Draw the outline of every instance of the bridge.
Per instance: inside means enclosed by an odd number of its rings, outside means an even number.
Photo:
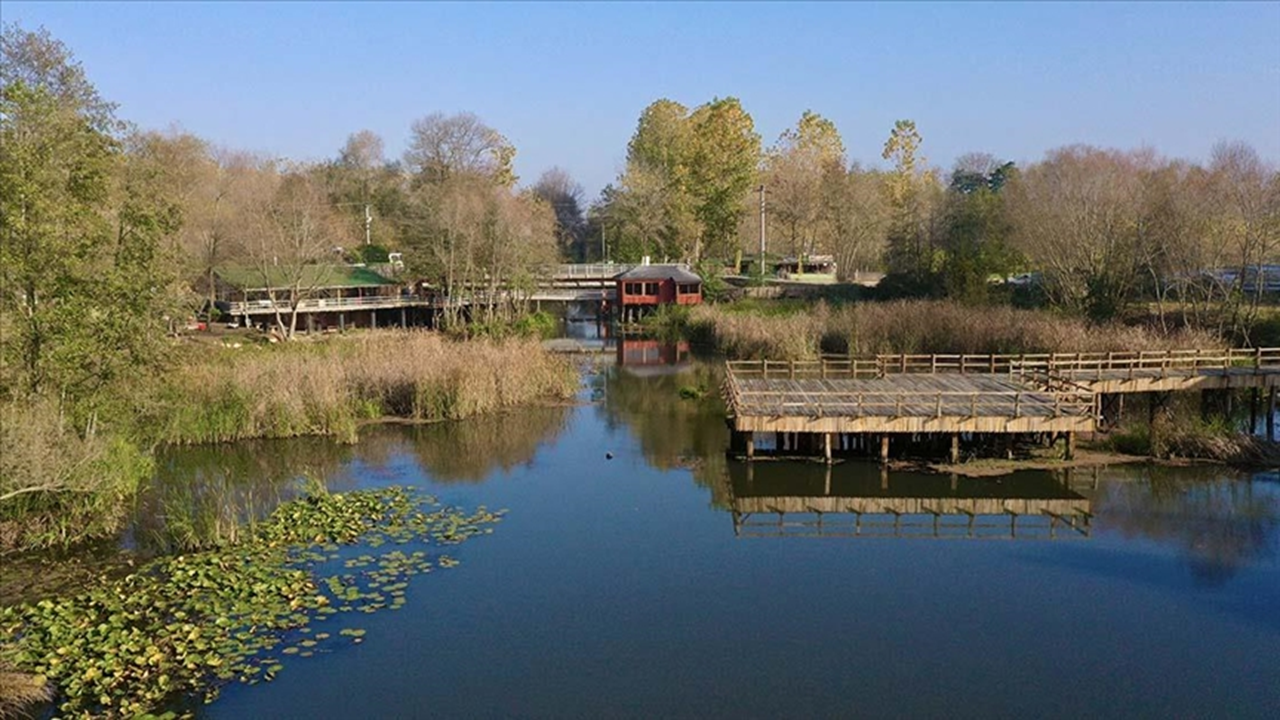
[[[1276,387],[1280,385],[1280,347],[1242,350],[1184,350],[1099,353],[995,355],[882,355],[866,358],[825,358],[814,361],[728,361],[723,389],[736,450],[753,459],[756,433],[775,433],[778,448],[818,450],[829,463],[834,449],[849,448],[878,438],[882,462],[888,460],[890,437],[905,434],[950,436],[952,461],[959,460],[960,435],[990,434],[1066,435],[1068,458],[1073,452],[1076,433],[1096,431],[1104,409],[1126,394],[1211,390],[1254,389],[1254,415],[1259,391],[1269,391],[1268,436],[1274,437]]]

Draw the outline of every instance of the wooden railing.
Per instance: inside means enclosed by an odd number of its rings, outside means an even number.
[[[773,361],[769,360],[749,361],[728,361],[727,366],[731,374],[744,378],[777,379],[878,378],[884,375],[877,359],[870,358],[833,357],[810,361]]]
[[[397,295],[336,298],[310,298],[299,301],[296,308],[301,312],[352,310],[379,308],[412,307],[441,307],[462,305],[462,301],[439,298],[426,298],[414,295]],[[293,306],[289,300],[265,300],[238,301],[230,302],[227,313],[233,316],[278,312],[285,313],[292,312]]]
[[[1005,374],[1018,376],[1045,375],[1063,381],[1073,381],[1134,376],[1140,373],[1186,374],[1204,370],[1249,369],[1280,369],[1280,348],[1253,349],[1144,351],[1099,353],[1012,354],[968,355],[956,354],[882,355],[858,357],[829,356],[816,360],[775,361],[769,360],[728,361],[728,369],[736,376],[768,379],[875,378],[893,374]]]
[[[1133,376],[1139,373],[1155,371],[1164,374],[1185,374],[1205,370],[1280,368],[1280,348],[1258,348],[1254,349],[1139,351],[1123,352],[967,355],[876,355],[884,374],[903,373],[935,374],[940,373],[1002,373],[1019,374],[1031,371],[1042,371],[1061,377],[1080,379],[1117,377],[1117,372]]]

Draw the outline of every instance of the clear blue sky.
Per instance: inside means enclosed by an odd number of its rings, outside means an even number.
[[[1125,148],[1150,145],[1166,155],[1203,160],[1218,139],[1246,140],[1273,162],[1280,153],[1280,3],[1116,4],[935,4],[599,3],[595,4],[35,3],[5,1],[0,13],[30,29],[42,25],[73,49],[104,96],[120,104],[119,116],[155,129],[175,124],[217,143],[303,160],[332,157],[349,133],[368,127],[384,137],[390,155],[402,152],[411,120],[434,111],[473,111],[517,145],[517,171],[527,183],[552,164],[564,167],[594,195],[619,172],[639,112],[656,98],[669,97],[692,107],[716,96],[737,96],[752,115],[767,145],[808,107],[836,121],[852,159],[874,164],[894,119],[913,118],[922,132],[927,159],[944,167],[966,151],[983,151],[1023,162],[1040,158],[1046,149],[1077,142]]]

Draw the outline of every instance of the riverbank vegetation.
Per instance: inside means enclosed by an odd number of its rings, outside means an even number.
[[[134,717],[192,697],[211,700],[225,683],[270,681],[292,661],[361,641],[366,631],[331,617],[400,609],[415,576],[458,564],[442,550],[489,530],[501,517],[483,508],[465,512],[400,488],[339,494],[320,492],[279,506],[269,518],[246,532],[241,541],[193,553],[158,558],[117,581],[100,584],[84,592],[0,610],[0,708],[23,706],[51,694],[61,716]],[[357,545],[370,551],[359,556],[341,547]],[[375,550],[390,542],[395,550]]]
[[[1196,347],[1209,349],[1225,345],[1223,341],[1210,332],[1185,328],[1165,332],[1145,326],[1114,323],[1099,325],[1080,318],[1044,310],[1031,310],[1000,306],[986,308],[980,314],[957,302],[932,300],[834,305],[783,304],[772,308],[763,303],[752,303],[739,310],[732,304],[677,309],[657,315],[649,323],[655,332],[681,335],[734,359],[800,360],[817,358],[821,353],[886,354],[901,353],[984,354],[1131,351]]]
[[[535,341],[515,339],[453,342],[433,333],[386,331],[311,343],[220,348],[201,361],[175,368],[140,420],[155,429],[157,440],[171,444],[222,442],[247,438],[325,435],[352,443],[361,422],[389,417],[421,421],[462,419],[526,404],[570,398],[578,385],[570,363],[543,350]]]

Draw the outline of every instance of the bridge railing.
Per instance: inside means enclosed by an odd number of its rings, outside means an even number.
[[[610,278],[632,269],[637,266],[633,264],[605,263],[590,263],[588,264],[561,264],[548,267],[540,274],[544,277],[554,279],[605,279]]]
[[[414,295],[401,295],[399,296],[377,296],[338,298],[310,298],[299,301],[296,308],[301,312],[352,310],[376,308],[414,307],[428,307],[439,308],[465,305],[465,301],[458,299],[430,298]],[[288,300],[230,301],[227,313],[234,316],[277,312],[286,313],[292,312],[294,305]]]

